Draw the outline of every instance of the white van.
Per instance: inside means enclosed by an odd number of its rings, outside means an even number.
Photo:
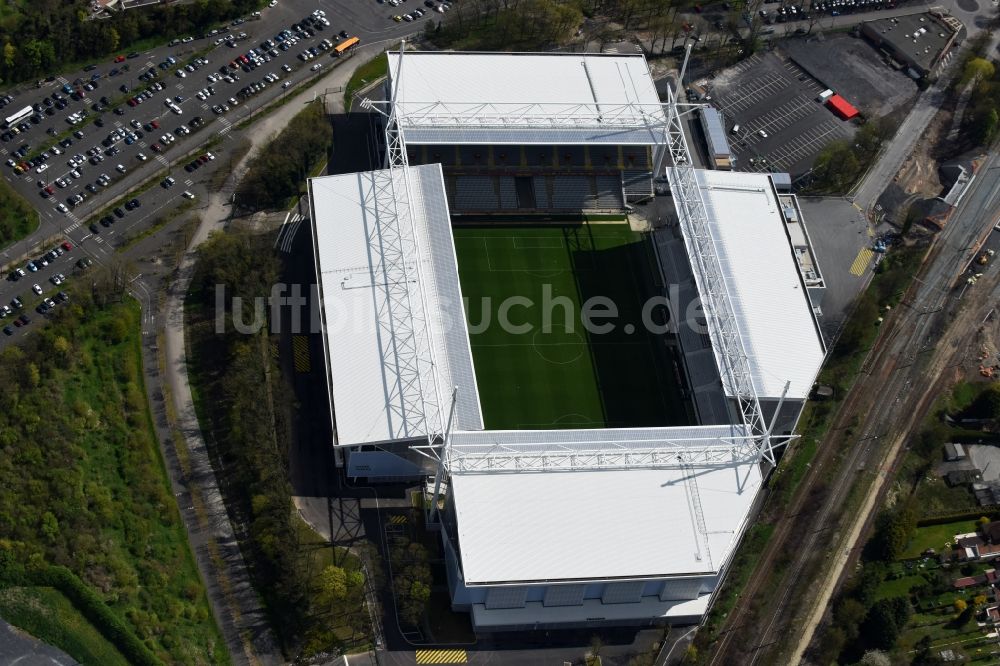
[[[731,132],[732,134],[736,135],[738,134],[740,130],[740,124],[736,124],[732,127]]]

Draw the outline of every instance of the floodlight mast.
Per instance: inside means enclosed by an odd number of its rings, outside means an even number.
[[[723,383],[737,403],[741,422],[755,442],[759,460],[765,459],[772,464],[776,462],[773,449],[771,427],[765,421],[751,373],[748,355],[744,347],[733,302],[717,252],[705,204],[685,136],[675,91],[669,88],[664,131],[673,166],[667,173],[679,218],[683,239],[692,265],[707,325],[712,332]]]

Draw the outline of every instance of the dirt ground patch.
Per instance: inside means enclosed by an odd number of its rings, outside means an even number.
[[[942,109],[931,121],[926,131],[916,144],[913,151],[903,164],[891,183],[879,199],[881,214],[884,220],[898,226],[902,225],[910,208],[915,202],[936,197],[941,194],[943,187],[940,177],[938,161],[934,156],[942,138],[950,126],[953,113]]]

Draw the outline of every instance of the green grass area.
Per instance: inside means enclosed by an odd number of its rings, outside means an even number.
[[[39,227],[39,216],[26,200],[19,194],[4,180],[0,180],[0,249],[5,247],[27,236]]]
[[[955,522],[921,527],[917,528],[909,544],[901,556],[901,559],[910,559],[918,557],[923,552],[929,548],[934,548],[939,554],[945,549],[945,544],[953,541],[954,534],[976,532],[976,523],[972,520],[964,520]]]
[[[931,613],[923,613],[917,612],[913,614],[905,631],[900,635],[899,646],[902,651],[911,647],[926,636],[930,637],[933,645],[937,646],[980,639],[984,634],[974,622],[962,627],[953,627],[952,622],[956,614],[952,608],[945,608]]]
[[[913,575],[884,581],[878,586],[875,598],[875,600],[900,596],[907,596],[911,588],[925,583],[926,581],[923,576],[917,575]]]
[[[386,53],[382,53],[366,63],[357,68],[345,88],[344,99],[344,107],[346,111],[350,112],[354,94],[363,87],[378,79],[387,75],[388,69],[388,61]]]
[[[99,664],[103,666],[127,666],[127,659],[85,619],[67,598],[52,587],[12,587],[0,590],[0,617],[42,641],[61,649],[81,664]]]
[[[462,289],[469,302],[470,337],[479,391],[487,427],[495,429],[591,428],[663,425],[685,423],[686,414],[663,339],[649,332],[641,320],[644,298],[652,295],[653,283],[644,239],[626,224],[576,225],[548,226],[480,226],[455,228],[454,233]],[[583,327],[581,305],[598,298],[617,308],[617,317],[590,317],[591,322],[612,329],[600,332]],[[591,308],[594,313],[611,310]]]
[[[225,645],[213,619],[169,483],[146,399],[141,359],[140,310],[134,301],[117,302],[96,272],[93,277],[98,303],[91,300],[88,289],[58,311],[51,326],[36,331],[22,346],[6,348],[0,356],[0,382],[19,390],[0,392],[0,436],[7,444],[0,449],[0,467],[19,470],[18,474],[7,475],[0,491],[0,516],[5,526],[0,548],[9,549],[19,563],[34,560],[65,566],[82,579],[156,656],[168,663],[228,664]]]

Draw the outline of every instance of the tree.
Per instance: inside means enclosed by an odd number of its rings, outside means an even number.
[[[328,604],[332,605],[346,598],[348,593],[347,575],[344,569],[333,565],[328,565],[320,575],[319,589],[323,598]]]
[[[62,367],[65,367],[71,359],[71,346],[68,340],[64,337],[60,335],[55,337],[52,342],[52,350]]]
[[[590,644],[591,648],[590,652],[593,657],[600,656],[601,651],[603,648],[603,642],[599,635],[594,634],[591,638]]]
[[[835,141],[828,144],[819,154],[814,167],[815,185],[818,189],[826,191],[841,191],[846,190],[847,186],[855,180],[860,170],[860,165],[853,151],[851,144],[846,141]]]
[[[17,53],[16,49],[10,42],[6,42],[4,46],[4,63],[8,68],[12,68],[14,65],[16,54]]]
[[[975,596],[973,602],[975,606],[979,607],[986,603],[987,599],[985,595],[980,594]]]
[[[57,519],[53,513],[47,510],[42,517],[40,529],[47,541],[54,542],[59,535],[59,524]]]
[[[867,611],[863,605],[857,600],[851,597],[844,597],[837,605],[834,610],[834,618],[837,624],[843,631],[845,635],[845,641],[852,641],[857,637],[859,629],[859,625],[863,622]]]
[[[956,612],[960,614],[966,610],[967,606],[967,602],[962,599],[956,599],[953,603],[953,607]]]
[[[961,628],[967,625],[974,620],[975,614],[975,607],[968,604],[961,612],[951,625],[955,628]]]
[[[986,145],[990,144],[996,135],[1000,118],[996,108],[991,108],[983,114],[977,114],[971,128],[971,136],[977,145]]]
[[[875,533],[865,547],[865,557],[872,559],[876,559],[886,562],[891,562],[899,558],[909,542],[916,527],[915,515],[909,507],[905,506],[893,511],[886,511],[880,515],[876,525]]]
[[[994,64],[988,60],[983,58],[972,58],[965,64],[961,81],[961,85],[969,84],[976,86],[982,81],[986,81],[993,78],[995,71]]]
[[[896,642],[911,613],[909,603],[905,597],[894,597],[877,601],[869,611],[861,629],[861,635],[868,646],[885,650],[891,650]]]
[[[886,653],[880,650],[868,650],[863,656],[860,662],[863,666],[892,666],[892,661]]]

